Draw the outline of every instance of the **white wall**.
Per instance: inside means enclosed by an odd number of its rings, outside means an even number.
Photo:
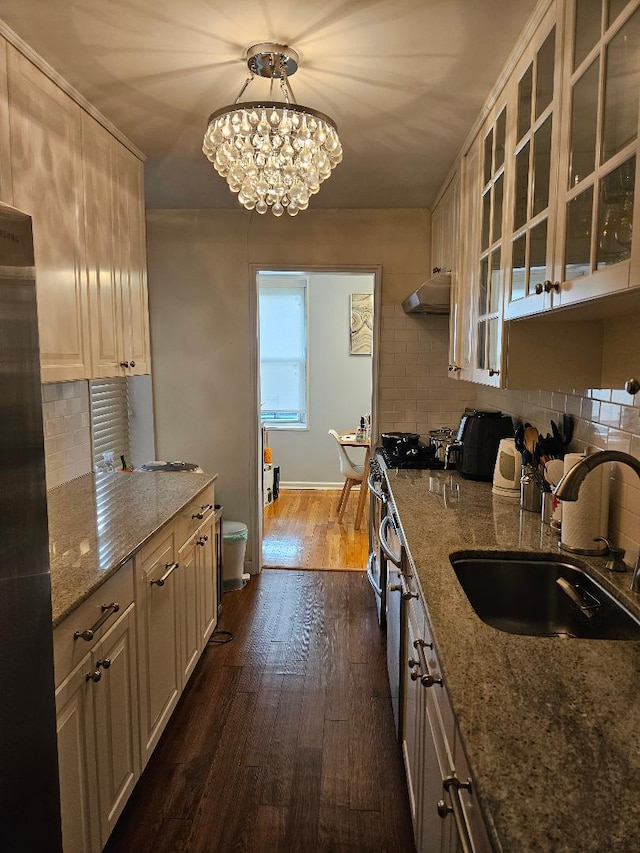
[[[337,461],[337,446],[327,431],[332,427],[339,432],[357,428],[360,416],[371,411],[372,372],[372,357],[364,355],[351,355],[349,351],[350,293],[374,293],[374,274],[347,274],[311,272],[307,274],[308,326],[308,428],[304,430],[269,428],[269,442],[274,454],[274,463],[280,466],[282,486],[313,487],[342,484]],[[356,449],[349,453],[357,463],[365,453]]]

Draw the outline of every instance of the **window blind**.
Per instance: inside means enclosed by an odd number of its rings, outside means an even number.
[[[104,454],[109,451],[113,452],[116,467],[120,467],[120,457],[122,454],[129,463],[129,408],[126,378],[111,378],[90,381],[90,404],[94,470],[102,470],[104,461]]]

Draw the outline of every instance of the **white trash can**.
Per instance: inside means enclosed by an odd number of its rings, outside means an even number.
[[[244,561],[248,536],[248,530],[247,525],[241,522],[223,520],[222,526],[223,530],[223,590],[228,591],[243,588],[251,575],[244,573]]]

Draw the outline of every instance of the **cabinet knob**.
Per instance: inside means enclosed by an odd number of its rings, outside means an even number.
[[[98,668],[94,671],[86,674],[85,678],[86,682],[91,681],[95,683],[99,682],[101,680],[102,674]]]
[[[106,659],[101,659],[96,662],[96,665],[98,668],[101,667],[106,670],[110,668],[111,664],[111,660],[108,658],[104,658]]]
[[[551,291],[558,292],[560,291],[560,281],[552,282],[547,279],[544,283],[544,289],[545,293],[550,293]]]
[[[545,289],[542,283],[537,283],[535,286],[535,292],[537,295],[541,295]]]
[[[449,372],[456,372],[461,370],[461,367],[455,364],[449,364],[448,369]]]
[[[453,811],[452,807],[446,804],[444,800],[440,800],[437,804],[437,812],[440,818],[444,819]]]
[[[135,361],[132,360],[129,365],[131,368],[135,368],[136,364],[135,365]]]
[[[124,361],[119,363],[122,368],[129,368],[129,366],[130,366],[128,361]]]
[[[491,368],[488,372],[490,377],[500,375],[500,370]]]

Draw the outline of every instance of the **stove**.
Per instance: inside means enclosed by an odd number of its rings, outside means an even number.
[[[443,469],[444,465],[431,454],[423,451],[415,456],[403,457],[399,457],[392,452],[382,447],[376,447],[375,452],[376,456],[383,461],[385,467],[391,469],[403,469],[426,470]]]

